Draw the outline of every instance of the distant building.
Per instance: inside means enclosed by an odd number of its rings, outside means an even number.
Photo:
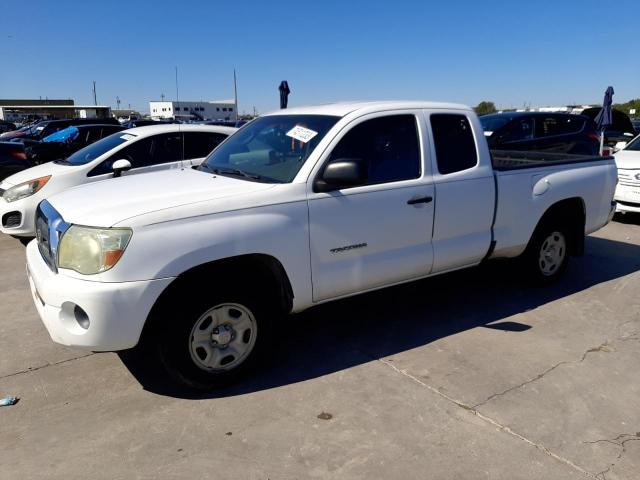
[[[191,101],[149,101],[149,112],[151,117],[155,119],[201,120],[216,120],[237,121],[237,114],[234,99],[228,100],[206,101],[195,102]]]
[[[37,119],[56,119],[79,118],[109,118],[111,114],[109,106],[87,105],[75,105],[73,99],[37,99],[16,99],[0,100],[0,120],[14,121],[19,122],[26,120]]]

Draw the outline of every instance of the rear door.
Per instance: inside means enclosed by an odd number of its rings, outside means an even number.
[[[308,195],[311,261],[314,301],[321,301],[427,275],[431,270],[433,255],[431,243],[434,190],[423,147],[426,134],[420,110],[407,112],[374,114],[357,119],[337,135],[323,156],[317,169],[310,179]],[[313,182],[321,173],[327,162],[344,158],[363,160],[369,179],[362,184],[326,193],[313,192]],[[415,204],[415,199],[425,199]]]
[[[433,232],[433,246],[434,256],[433,273],[455,269],[479,263],[487,253],[491,243],[491,230],[496,199],[493,169],[489,161],[484,164],[479,161],[479,142],[485,142],[484,138],[478,137],[477,132],[482,136],[482,129],[476,117],[465,112],[455,113],[441,113],[437,111],[427,111],[426,113],[433,141],[433,165],[436,202]]]

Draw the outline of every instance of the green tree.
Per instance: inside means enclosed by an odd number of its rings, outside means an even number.
[[[478,116],[479,115],[483,115],[487,114],[496,113],[497,111],[496,107],[494,103],[489,101],[481,101],[474,109]]]
[[[640,116],[640,99],[633,99],[625,103],[618,104],[614,104],[612,107],[623,112],[629,115],[629,111],[634,108],[636,111],[635,115],[630,116]]]

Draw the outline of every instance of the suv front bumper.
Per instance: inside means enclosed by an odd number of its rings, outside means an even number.
[[[116,351],[134,347],[138,342],[144,325],[152,307],[162,292],[174,279],[168,278],[154,280],[110,283],[77,279],[52,272],[44,261],[34,240],[26,247],[27,259],[27,271],[31,290],[36,308],[53,341],[67,346],[78,347],[96,351]],[[82,322],[88,329],[81,326]]]

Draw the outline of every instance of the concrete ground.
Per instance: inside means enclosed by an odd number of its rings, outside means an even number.
[[[253,479],[356,478],[379,479],[638,479],[640,472],[640,218],[627,216],[587,239],[585,257],[573,260],[564,280],[549,288],[531,289],[514,280],[510,268],[497,264],[435,278],[323,306],[291,319],[281,326],[271,365],[254,378],[232,388],[193,399],[185,392],[171,390],[136,355],[94,354],[53,345],[36,315],[24,272],[23,246],[12,238],[0,237],[0,394],[21,396],[18,405],[0,408],[0,477],[10,479],[138,479],[219,478]]]

